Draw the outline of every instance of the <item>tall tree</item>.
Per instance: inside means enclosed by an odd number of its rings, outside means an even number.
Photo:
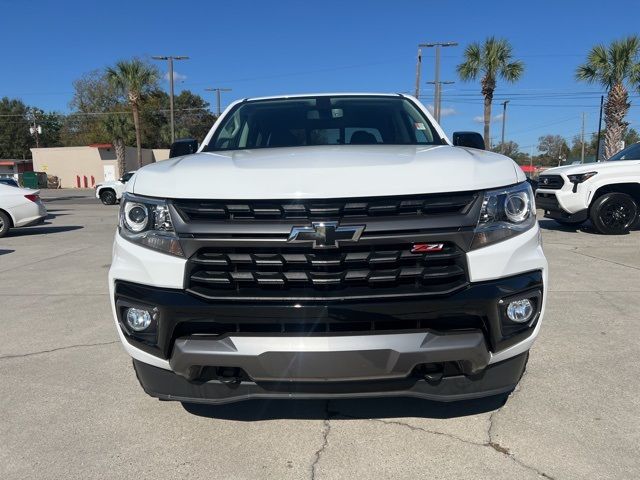
[[[104,70],[95,70],[85,74],[73,82],[74,93],[69,105],[73,112],[65,117],[61,134],[61,140],[64,145],[69,146],[88,145],[94,143],[102,143],[111,142],[111,138],[106,134],[103,123],[103,117],[110,112],[129,110],[128,103],[123,95],[109,83]]]
[[[542,153],[541,158],[544,164],[551,165],[560,164],[562,160],[567,160],[570,150],[565,139],[559,135],[544,135],[539,138],[538,150]]]
[[[608,47],[602,44],[594,46],[588,54],[586,62],[578,67],[576,74],[576,79],[590,83],[598,83],[605,87],[607,94],[607,98],[604,110],[606,127],[605,140],[605,157],[609,158],[619,150],[624,133],[628,125],[625,119],[630,107],[628,88],[640,88],[640,38],[636,36],[630,36],[621,40],[613,41]]]
[[[130,139],[132,130],[131,126],[131,122],[128,117],[123,114],[115,113],[106,116],[102,119],[102,125],[106,134],[109,136],[111,142],[114,146],[118,167],[120,177],[126,172],[126,144]]]
[[[19,100],[5,97],[0,100],[0,158],[9,159],[15,159],[30,158],[31,154],[29,149],[32,144],[33,140],[29,132],[30,123],[29,119],[30,115],[29,107]]]
[[[140,108],[143,96],[156,87],[159,75],[157,68],[138,59],[134,59],[129,61],[118,61],[115,66],[107,68],[106,75],[109,82],[113,87],[127,96],[132,112],[136,137],[137,157],[138,166],[142,165],[140,114]]]
[[[457,66],[457,72],[462,81],[481,79],[481,92],[484,98],[484,137],[486,149],[490,149],[490,129],[492,102],[498,79],[502,79],[512,84],[520,79],[524,71],[524,62],[513,59],[512,47],[507,40],[489,37],[482,44],[475,42],[468,45],[464,52],[464,62]]]

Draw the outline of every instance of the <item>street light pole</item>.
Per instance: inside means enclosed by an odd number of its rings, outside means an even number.
[[[435,81],[425,82],[428,84],[433,84],[434,88],[437,92],[436,96],[437,100],[434,103],[434,117],[437,122],[440,123],[441,115],[441,99],[442,85],[447,85],[456,83],[453,81],[439,81],[436,83]]]
[[[153,56],[152,58],[156,60],[167,60],[168,62],[169,77],[170,89],[170,120],[171,140],[172,144],[175,140],[175,130],[174,107],[174,79],[173,60],[186,60],[190,58],[187,56]]]
[[[601,133],[601,127],[603,111],[604,96],[601,96],[600,109],[598,126],[597,141],[595,159],[598,163],[600,156]]]
[[[232,89],[230,88],[205,88],[205,91],[215,91],[216,93],[217,109],[217,116],[220,117],[221,113],[221,92],[225,92],[232,91]]]
[[[581,163],[584,164],[585,158],[585,112],[583,112],[582,114],[582,118],[581,139]]]
[[[418,50],[417,59],[416,71],[415,92],[415,98],[419,99],[420,89],[421,68],[422,60],[422,50],[419,46]]]
[[[29,129],[31,134],[35,137],[36,148],[39,148],[39,136],[42,132],[42,128],[41,126],[37,124],[36,111],[35,107],[32,110],[32,124]]]
[[[506,115],[506,111],[507,105],[509,102],[509,100],[506,100],[502,103],[503,107],[502,129],[501,136],[501,153],[504,154],[505,150],[505,133]]]
[[[448,47],[457,46],[458,42],[434,42],[430,43],[423,43],[418,45],[419,48],[422,47],[430,48],[435,47],[435,65],[434,86],[435,84],[434,93],[434,116],[438,122],[439,121],[440,115],[441,92],[440,83],[440,51],[441,47]],[[415,90],[418,92],[418,88]]]

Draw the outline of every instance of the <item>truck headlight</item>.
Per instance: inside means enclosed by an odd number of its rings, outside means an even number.
[[[119,232],[122,237],[133,243],[152,249],[178,256],[184,256],[179,240],[174,230],[166,201],[158,199],[137,196],[126,192],[122,197],[119,219]]]
[[[478,223],[471,248],[475,249],[496,243],[519,234],[533,227],[536,222],[536,211],[533,193],[528,181],[514,186],[485,192]]]
[[[587,173],[568,175],[569,180],[570,182],[575,184],[582,183],[587,180],[591,178],[597,174],[597,172],[587,172]]]
[[[573,185],[572,192],[577,193],[578,184],[582,183],[591,178],[597,174],[597,172],[594,171],[580,174],[568,175],[569,180]]]

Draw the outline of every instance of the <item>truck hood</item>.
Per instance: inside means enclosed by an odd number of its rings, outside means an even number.
[[[203,152],[159,162],[140,169],[126,189],[140,195],[171,198],[222,199],[342,198],[430,193],[487,189],[513,184],[525,180],[524,174],[510,158],[490,152],[449,146],[405,146],[383,145],[368,146],[344,145],[261,149],[220,152]]]
[[[96,184],[95,187],[108,186],[113,187],[117,185],[123,185],[121,184],[123,183],[118,180],[114,181],[106,181]]]
[[[636,164],[640,164],[640,160],[625,160],[623,161],[601,162],[576,165],[569,165],[560,167],[556,167],[545,170],[541,175],[552,174],[558,175],[562,174],[569,175],[578,174],[596,171],[604,171],[619,168]]]

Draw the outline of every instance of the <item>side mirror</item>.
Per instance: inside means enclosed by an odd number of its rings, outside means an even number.
[[[476,132],[470,132],[467,131],[463,132],[453,132],[453,145],[456,146],[467,147],[484,150],[485,146],[484,140],[482,135]]]
[[[169,158],[192,154],[196,152],[198,148],[198,144],[197,140],[193,139],[177,139],[171,146],[170,151]]]

